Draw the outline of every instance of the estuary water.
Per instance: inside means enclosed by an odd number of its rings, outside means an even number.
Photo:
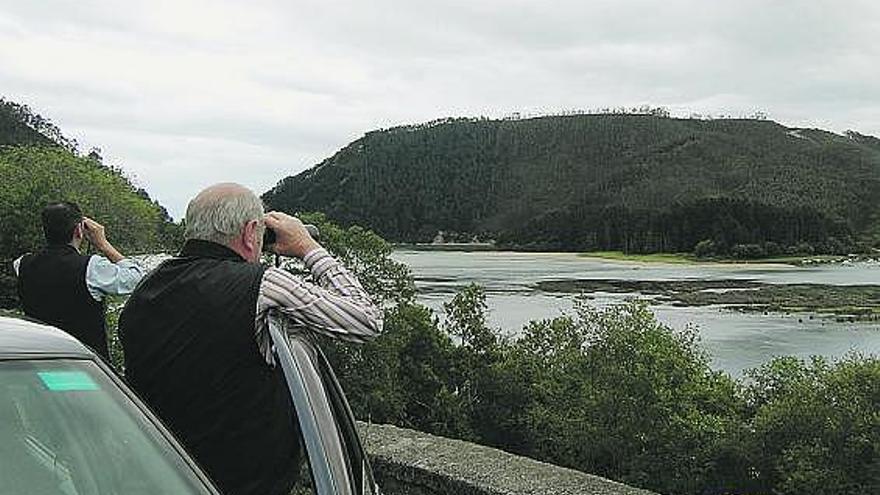
[[[536,289],[535,283],[546,280],[608,279],[650,281],[693,280],[750,280],[772,284],[810,283],[836,285],[880,285],[880,264],[867,262],[816,265],[803,267],[763,264],[675,264],[620,262],[586,258],[568,253],[466,252],[397,250],[393,258],[408,265],[416,279],[420,301],[442,313],[442,304],[450,299],[457,289],[472,282],[481,285],[486,290],[490,324],[513,336],[529,321],[554,317],[572,311],[574,296],[569,293],[556,293]],[[717,306],[684,307],[659,304],[652,307],[659,320],[676,328],[689,324],[696,325],[715,368],[739,377],[746,369],[755,367],[778,355],[839,357],[850,351],[880,355],[880,322],[841,322],[811,314],[774,314],[744,313]],[[602,306],[640,296],[636,294],[593,293],[590,303]]]

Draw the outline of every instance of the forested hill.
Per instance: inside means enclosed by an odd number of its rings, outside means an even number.
[[[819,130],[788,128],[768,120],[712,120],[678,119],[649,115],[601,115],[550,116],[520,120],[452,119],[367,133],[312,169],[283,180],[263,197],[271,207],[289,211],[322,211],[338,221],[369,226],[393,241],[429,241],[440,231],[497,240],[504,244],[527,248],[584,250],[611,249],[640,252],[693,250],[699,242],[703,251],[753,250],[838,252],[853,249],[857,243],[880,236],[880,139],[851,132],[844,136]]]
[[[65,200],[78,202],[85,214],[105,225],[110,241],[127,254],[174,250],[179,240],[180,226],[172,222],[165,209],[150,198],[146,191],[135,186],[117,169],[104,165],[97,149],[83,155],[74,140],[66,138],[54,124],[22,105],[0,99],[0,221],[0,307],[14,306],[14,281],[8,271],[11,260],[25,252],[37,250],[44,244],[39,212],[47,202]]]

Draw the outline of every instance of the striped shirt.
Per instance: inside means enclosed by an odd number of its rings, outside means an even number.
[[[270,309],[283,315],[282,325],[289,332],[312,332],[351,342],[361,343],[376,336],[382,329],[383,322],[381,309],[375,305],[356,278],[324,249],[317,249],[308,253],[302,260],[316,283],[312,283],[279,268],[271,267],[264,272],[258,297],[255,326],[257,346],[267,363],[274,364],[267,318]]]

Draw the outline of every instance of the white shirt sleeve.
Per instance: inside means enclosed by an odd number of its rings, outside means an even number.
[[[144,276],[144,270],[135,262],[126,258],[114,264],[103,256],[93,255],[89,260],[86,273],[86,282],[89,292],[96,301],[101,301],[107,295],[121,295],[130,294]]]

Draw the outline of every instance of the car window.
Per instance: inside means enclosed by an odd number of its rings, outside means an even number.
[[[85,360],[19,360],[0,362],[0,490],[0,494],[56,495],[141,494],[207,494],[211,492],[157,428],[96,364]]]

